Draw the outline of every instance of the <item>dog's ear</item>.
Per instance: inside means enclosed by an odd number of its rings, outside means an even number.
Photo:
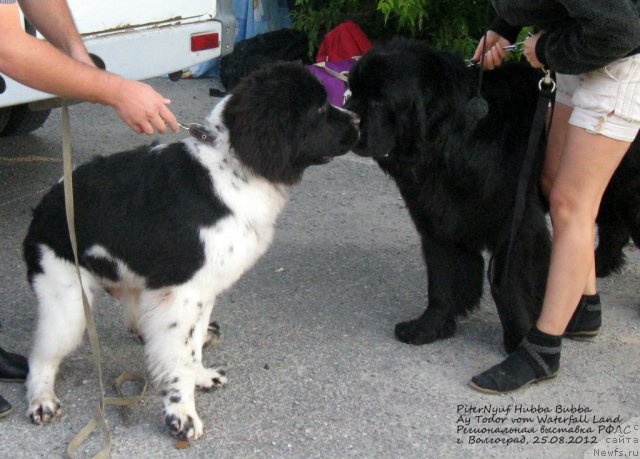
[[[449,81],[441,77],[446,69],[440,59],[426,62],[430,70],[419,72],[414,79],[405,79],[403,86],[396,88],[393,92],[395,99],[393,105],[393,111],[396,116],[398,139],[397,145],[401,147],[398,153],[402,156],[409,157],[419,151],[436,148],[441,149],[446,143],[451,141],[452,133],[461,128],[465,122],[465,111],[464,107],[466,100],[462,91]]]
[[[406,88],[408,91],[404,93],[396,91],[393,92],[401,97],[393,103],[393,111],[396,116],[396,130],[397,136],[395,149],[398,158],[407,160],[414,156],[420,149],[420,144],[426,141],[429,130],[429,122],[426,103],[430,96],[428,93],[423,93],[416,81],[411,88]]]
[[[300,180],[304,168],[299,166],[298,159],[301,150],[305,118],[313,107],[320,107],[326,100],[326,94],[323,87],[314,76],[301,65],[293,63],[276,63],[262,67],[240,81],[235,87],[222,112],[223,121],[229,131],[229,141],[237,156],[248,168],[272,182],[290,185]]]
[[[295,182],[298,178],[292,169],[291,163],[294,152],[295,133],[294,128],[296,124],[293,113],[289,110],[282,109],[285,104],[273,104],[273,94],[268,94],[269,89],[268,85],[264,85],[262,94],[251,90],[243,92],[241,87],[237,87],[224,108],[223,113],[223,121],[229,131],[229,140],[232,148],[242,163],[258,175],[262,176],[272,182],[290,184]],[[282,98],[289,97],[283,93]]]

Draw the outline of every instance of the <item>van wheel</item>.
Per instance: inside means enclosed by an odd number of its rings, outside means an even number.
[[[27,104],[23,104],[11,107],[10,115],[6,124],[3,129],[0,130],[0,136],[12,136],[30,133],[42,126],[47,119],[51,110],[33,111],[29,108]]]
[[[7,107],[3,108],[0,108],[0,133],[3,131],[7,124],[9,120],[11,113],[11,107]]]

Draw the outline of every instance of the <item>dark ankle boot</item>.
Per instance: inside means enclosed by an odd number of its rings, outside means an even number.
[[[595,337],[598,333],[602,323],[601,310],[601,306],[599,294],[591,295],[583,295],[565,331],[564,336],[573,339],[586,339]]]
[[[12,409],[12,407],[10,403],[5,399],[1,396],[0,397],[0,417],[6,416]]]
[[[561,347],[561,336],[549,335],[533,327],[522,341],[516,350],[512,353],[501,363],[480,374],[473,377],[469,384],[474,389],[485,393],[498,394],[513,391],[530,384],[555,377],[558,373]]]
[[[7,382],[25,382],[28,372],[28,363],[25,357],[21,355],[7,352],[0,348],[0,381]]]

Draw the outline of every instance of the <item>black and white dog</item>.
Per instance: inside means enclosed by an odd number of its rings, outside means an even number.
[[[143,336],[149,369],[163,396],[164,416],[168,429],[179,439],[196,439],[203,433],[203,425],[195,409],[194,388],[211,389],[227,382],[223,371],[202,366],[202,349],[216,296],[229,287],[263,255],[272,241],[276,219],[286,202],[288,187],[300,180],[306,167],[324,163],[347,152],[358,139],[358,116],[327,104],[324,87],[299,64],[276,64],[257,71],[242,81],[231,94],[220,102],[207,119],[212,140],[206,144],[190,138],[178,143],[145,147],[95,159],[73,172],[77,233],[82,279],[91,302],[102,287],[125,305],[127,326]],[[80,343],[86,323],[66,225],[62,184],[56,184],[37,207],[23,246],[29,280],[38,298],[39,318],[29,362],[30,370],[27,382],[28,415],[35,424],[45,423],[61,414],[60,403],[53,390],[59,362]]]

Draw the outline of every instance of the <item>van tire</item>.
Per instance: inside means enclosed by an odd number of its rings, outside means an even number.
[[[0,137],[13,136],[27,134],[41,127],[47,119],[51,110],[33,111],[29,108],[27,104],[23,104],[11,107],[10,116],[4,128],[0,130]]]
[[[5,108],[0,108],[0,133],[3,131],[7,124],[9,120],[11,113],[11,107],[3,107]]]

